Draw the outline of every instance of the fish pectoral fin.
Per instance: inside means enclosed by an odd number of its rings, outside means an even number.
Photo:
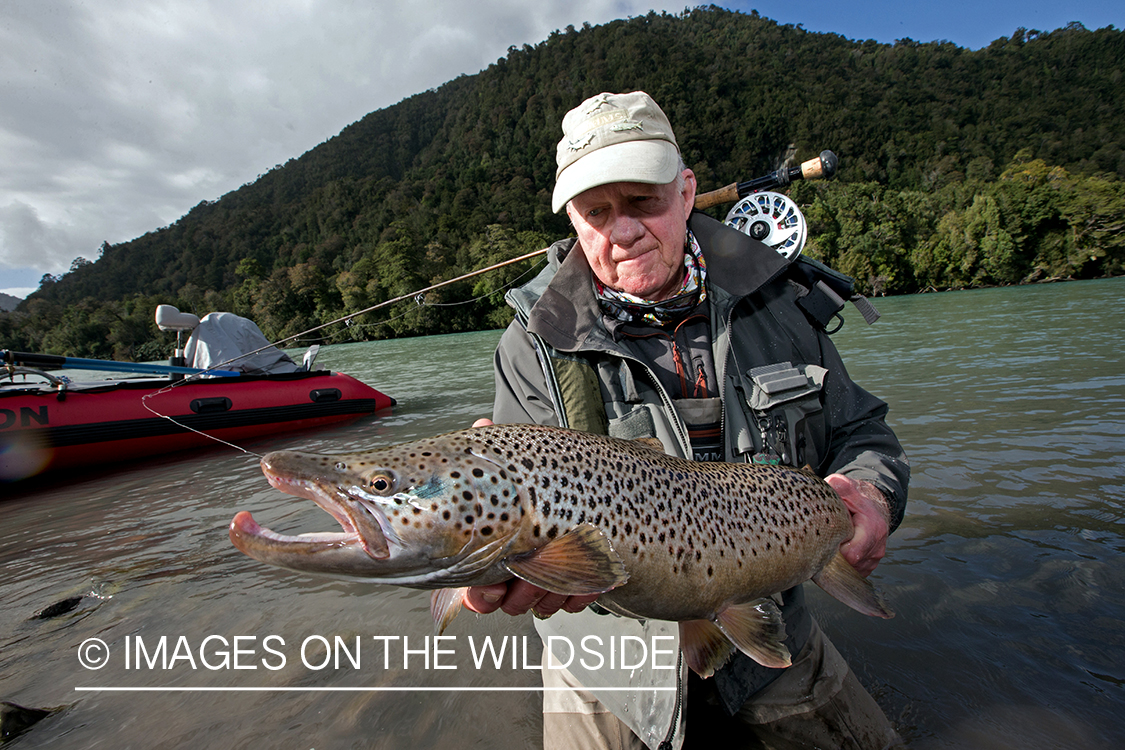
[[[581,524],[549,543],[532,551],[508,558],[503,563],[513,575],[551,592],[569,595],[581,595],[603,593],[623,584],[629,579],[623,561],[613,549],[603,531],[590,524]]]
[[[686,662],[691,669],[703,678],[710,678],[716,670],[724,665],[736,648],[715,624],[707,620],[691,620],[679,622],[680,647]]]
[[[719,629],[740,651],[764,666],[774,668],[783,668],[791,665],[791,655],[784,644],[785,630],[780,610],[772,599],[762,598],[745,603],[729,606],[719,613],[715,621]]]
[[[436,589],[431,596],[431,613],[434,621],[435,635],[441,635],[461,609],[467,589],[467,587]]]
[[[846,561],[838,550],[832,560],[818,573],[811,577],[813,581],[830,595],[857,611],[866,615],[888,619],[894,617],[894,612],[888,608],[879,592]]]

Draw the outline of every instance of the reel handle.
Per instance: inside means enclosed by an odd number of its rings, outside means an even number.
[[[824,150],[818,157],[809,160],[796,167],[783,168],[764,176],[740,183],[734,183],[718,189],[697,195],[694,204],[695,209],[705,209],[716,205],[738,201],[751,193],[787,186],[792,180],[799,179],[813,180],[820,179],[832,179],[838,170],[838,159],[832,151]]]

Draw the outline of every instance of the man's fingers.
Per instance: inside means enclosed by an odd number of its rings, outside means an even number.
[[[867,576],[874,571],[886,552],[886,541],[889,531],[889,512],[886,501],[875,487],[865,482],[859,482],[838,474],[832,474],[824,480],[837,492],[848,508],[853,524],[853,533],[851,538],[841,545],[840,550],[845,559],[862,575]]]
[[[487,586],[475,586],[469,588],[464,598],[464,605],[471,610],[483,614],[487,614],[499,609],[507,593],[508,584],[501,583]]]

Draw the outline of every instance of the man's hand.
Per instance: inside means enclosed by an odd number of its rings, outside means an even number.
[[[514,578],[507,582],[485,586],[470,587],[465,598],[465,606],[472,611],[484,614],[493,612],[499,609],[510,615],[517,616],[532,610],[538,617],[544,618],[554,614],[561,609],[568,612],[579,612],[596,599],[598,595],[570,596],[549,592],[525,581]],[[475,421],[472,426],[477,427],[492,425],[492,421],[486,418],[482,418]]]
[[[570,596],[549,592],[520,579],[513,579],[503,583],[486,586],[470,587],[465,598],[465,606],[472,611],[487,614],[499,609],[510,615],[516,616],[532,610],[537,617],[545,618],[561,610],[569,612],[579,612],[596,599],[598,595]]]
[[[832,474],[824,480],[834,489],[844,502],[850,512],[854,528],[853,536],[841,545],[840,550],[845,559],[865,577],[872,573],[886,553],[886,543],[889,533],[890,514],[888,501],[872,483],[852,479],[840,474]]]

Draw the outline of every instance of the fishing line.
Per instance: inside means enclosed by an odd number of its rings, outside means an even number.
[[[167,420],[181,428],[189,431],[230,447],[261,460],[264,456],[220,438],[184,424],[169,415],[161,414],[150,406],[146,401],[150,398],[169,391],[181,383],[187,382],[188,378],[184,380],[171,384],[153,393],[146,394],[141,400],[142,406],[154,415]],[[192,374],[189,378],[198,377]]]
[[[414,299],[420,307],[445,307],[473,303],[489,297],[514,285],[538,268],[539,263],[512,281],[489,293],[466,301],[451,303],[426,303],[423,297],[426,293],[491,271],[545,254],[548,250],[545,248],[480,269],[432,285],[408,294],[399,296],[284,338],[214,365],[198,373],[191,374],[141,398],[141,405],[155,416],[165,419],[183,429],[210,439],[261,460],[263,456],[240,446],[179,422],[172,416],[160,413],[147,402],[150,398],[166,393],[179,386],[205,376],[210,371],[223,369],[240,360],[287,343],[295,342],[302,337],[341,323],[350,328],[355,318],[408,299]],[[374,323],[360,324],[360,327],[371,327],[385,324],[406,316],[408,311],[398,316]],[[321,337],[322,342],[329,340],[333,336]]]

